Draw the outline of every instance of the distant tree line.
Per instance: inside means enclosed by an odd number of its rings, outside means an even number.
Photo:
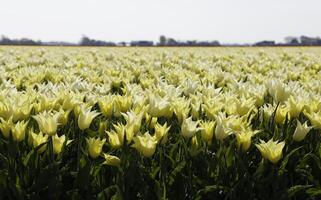
[[[20,39],[11,39],[7,37],[3,36],[2,37],[0,41],[0,44],[3,45],[42,45],[42,42],[40,41],[35,41],[31,39],[24,38]]]
[[[300,37],[286,37],[284,43],[276,43],[275,41],[271,41],[265,40],[267,41],[261,41],[254,44],[253,46],[321,46],[321,38],[319,37],[314,37],[302,36]]]
[[[210,41],[204,41],[190,40],[182,41],[161,35],[157,44],[152,41],[148,41],[144,40],[127,42],[120,42],[118,43],[92,39],[84,35],[78,43],[64,42],[55,41],[53,42],[45,42],[38,40],[37,41],[30,39],[26,38],[18,39],[11,39],[5,36],[0,39],[0,45],[32,45],[55,46],[321,46],[321,37],[310,37],[306,36],[296,37],[286,37],[285,42],[281,43],[277,43],[274,41],[268,40],[262,41],[252,44],[220,44],[220,42],[216,40]]]
[[[84,38],[83,36],[79,44],[81,46],[116,46],[116,43],[103,41],[101,40],[97,40],[91,39],[88,37],[84,36]]]
[[[161,37],[160,35],[159,42],[158,41],[157,46],[221,46],[219,42],[217,41],[199,41],[195,40],[179,41],[172,38],[168,38],[162,35]]]

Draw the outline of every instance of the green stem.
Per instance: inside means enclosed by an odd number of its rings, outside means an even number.
[[[161,156],[160,160],[161,168],[161,176],[163,188],[163,195],[162,199],[166,199],[166,177],[165,172],[166,174],[166,167],[165,169],[166,160],[164,163],[164,158],[166,157],[165,154],[165,149],[162,145],[161,148],[161,152],[160,156]]]
[[[81,146],[83,138],[84,131],[80,131],[79,133],[78,131],[78,141],[77,156],[77,171],[79,174],[80,168],[80,164],[81,150]]]
[[[50,163],[53,163],[54,161],[53,145],[52,137],[51,135],[49,138],[48,144],[49,146],[49,155]]]

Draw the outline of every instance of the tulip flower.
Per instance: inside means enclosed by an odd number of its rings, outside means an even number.
[[[268,88],[268,91],[273,98],[276,103],[281,102],[285,102],[283,101],[287,100],[290,95],[291,94],[289,90],[286,86],[285,84],[278,80],[272,80],[267,83]]]
[[[289,113],[291,118],[295,118],[298,117],[302,110],[303,110],[304,104],[302,99],[297,97],[298,98],[294,98],[293,96],[290,96],[290,97],[286,103],[287,107],[288,107]]]
[[[106,153],[103,153],[103,155],[105,159],[104,163],[102,163],[108,165],[113,166],[119,166],[121,162],[121,160],[116,156],[111,155]]]
[[[130,108],[132,104],[132,100],[131,96],[121,96],[119,95],[114,98],[114,114],[116,117],[120,117],[122,112],[127,112]]]
[[[168,124],[166,122],[163,126],[157,123],[154,128],[155,128],[155,132],[156,140],[159,142],[161,142],[161,144],[165,144],[166,143],[168,138],[167,135],[168,137],[168,132],[170,128],[171,127],[166,125]]]
[[[102,113],[105,117],[111,117],[113,113],[114,106],[114,102],[112,97],[111,96],[107,96],[107,98],[103,98],[98,101],[98,104],[100,109]]]
[[[62,126],[66,126],[68,122],[70,111],[71,113],[71,110],[67,110],[65,111],[62,109],[59,111],[58,124]]]
[[[54,154],[58,154],[61,153],[63,145],[64,144],[66,139],[65,135],[60,136],[60,138],[57,134],[53,136],[52,135],[53,149]],[[72,140],[68,140],[66,144],[67,146],[71,141],[72,143]]]
[[[297,122],[297,126],[293,135],[293,140],[298,142],[303,140],[311,129],[312,129],[312,127],[307,125],[307,122],[306,122],[302,125],[300,121],[298,119]]]
[[[187,117],[190,110],[189,105],[190,104],[189,101],[183,98],[181,99],[176,99],[172,104],[173,109],[174,107],[174,112],[179,122],[179,123],[183,123],[181,122]]]
[[[154,96],[152,94],[149,98],[149,100],[148,113],[153,117],[163,117],[161,116],[167,117],[171,117],[173,113],[173,111],[171,108],[170,103],[166,98],[162,98],[158,96]]]
[[[37,122],[39,126],[39,128],[43,133],[48,135],[51,136],[55,134],[56,134],[57,130],[58,123],[59,113],[56,113],[54,114],[47,111],[45,111],[41,113],[34,116],[33,117]]]
[[[110,131],[106,131],[106,133],[107,133],[110,145],[114,148],[116,148],[116,149],[121,147],[123,143],[122,143],[124,135],[120,136],[114,131],[108,132]]]
[[[8,118],[12,117],[13,113],[13,109],[12,105],[8,102],[9,103],[1,102],[0,103],[0,117],[4,119],[5,120],[10,119]]]
[[[44,134],[41,132],[37,134],[33,132],[30,132],[30,135],[32,139],[31,139],[33,147],[35,148],[44,143],[47,142],[48,138],[48,135]],[[45,151],[46,149],[47,144],[44,145],[40,148],[38,150],[39,153],[41,153]]]
[[[95,111],[91,111],[91,107],[87,108],[86,109],[83,105],[80,110],[79,116],[78,119],[78,125],[81,130],[83,130],[88,129],[92,121],[95,117],[99,115],[100,114]]]
[[[188,138],[190,138],[198,131],[202,129],[197,127],[199,123],[199,121],[194,121],[193,122],[192,117],[190,117],[184,120],[183,121],[181,128],[181,133],[183,137]]]
[[[132,127],[133,134],[137,133],[139,130],[141,126],[142,116],[143,118],[143,113],[137,114],[136,113],[132,111],[129,111],[125,113],[122,113],[122,116],[125,118],[126,122],[126,129],[131,129]]]
[[[97,158],[101,153],[102,152],[102,148],[106,140],[107,139],[104,139],[100,140],[99,138],[95,139],[96,138],[86,138],[87,143],[88,147],[88,152],[91,158]]]
[[[13,126],[11,130],[12,132],[13,139],[14,141],[18,141],[19,142],[24,140],[25,139],[25,135],[27,124],[28,126],[28,120],[27,122],[21,121],[18,122]]]
[[[205,121],[200,123],[200,127],[202,128],[201,133],[201,135],[204,141],[209,142],[207,143],[211,144],[214,133],[214,129],[215,123],[214,121]]]
[[[256,130],[254,131],[249,128],[248,129],[235,134],[237,141],[237,145],[238,149],[243,148],[241,149],[245,152],[250,148],[251,142],[251,138],[260,131]]]
[[[133,147],[138,151],[144,156],[147,157],[151,157],[154,153],[156,149],[157,142],[156,138],[151,136],[147,131],[144,135],[138,135],[132,140],[134,140],[134,144],[131,146]]]
[[[321,111],[317,112],[314,112],[310,114],[308,113],[306,113],[306,115],[309,119],[313,127],[317,129],[321,129]]]
[[[0,125],[0,129],[2,133],[5,138],[9,138],[10,131],[11,129],[14,124],[12,120],[12,117],[11,117],[7,120],[2,119],[4,118],[0,118],[1,122]]]
[[[286,116],[288,112],[288,108],[282,106],[278,106],[276,111],[275,114],[275,118],[274,118],[276,123],[280,124],[284,124],[285,122]]]
[[[226,123],[232,118],[227,119],[225,113],[220,112],[216,117],[216,124],[215,131],[214,131],[216,139],[221,140],[221,141],[225,139],[227,137],[233,133],[232,129],[229,127],[227,126],[230,126],[234,123]]]
[[[273,139],[271,139],[267,142],[260,140],[260,144],[256,144],[256,146],[259,150],[260,151],[263,158],[267,159],[274,164],[275,164],[281,159],[282,155],[282,151],[284,146],[285,146],[285,142],[283,141],[284,142],[273,141]]]

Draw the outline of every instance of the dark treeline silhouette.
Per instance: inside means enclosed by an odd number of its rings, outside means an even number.
[[[286,37],[284,43],[277,43],[274,41],[263,41],[253,44],[253,46],[321,46],[321,38],[319,37],[314,37],[303,36],[299,37]]]
[[[19,39],[11,39],[7,37],[3,36],[2,37],[0,41],[0,44],[3,45],[42,45],[42,42],[40,41],[36,41],[29,39],[25,38]]]
[[[130,46],[154,46],[154,45],[153,41],[132,41],[131,43],[130,41]]]
[[[220,42],[215,40],[211,41],[206,41],[188,40],[184,41],[178,40],[162,35],[157,43],[155,43],[152,41],[148,41],[144,40],[127,42],[120,42],[118,43],[99,40],[92,39],[84,35],[78,43],[64,42],[55,41],[51,42],[45,42],[38,40],[37,41],[30,39],[26,38],[18,39],[11,39],[5,36],[0,39],[0,45],[31,45],[54,46],[205,46],[252,46],[321,46],[321,37],[310,37],[306,36],[296,37],[286,37],[285,42],[281,43],[276,43],[275,41],[267,40],[262,41],[252,44],[220,44]]]
[[[176,40],[172,38],[166,38],[166,37],[162,35],[159,39],[159,43],[157,43],[157,46],[221,46],[219,42],[217,41],[199,41],[195,40],[181,41]]]
[[[79,44],[81,46],[116,46],[116,43],[103,41],[99,40],[97,40],[91,39],[85,36],[83,36]]]

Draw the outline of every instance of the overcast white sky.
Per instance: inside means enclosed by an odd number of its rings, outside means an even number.
[[[157,41],[161,34],[178,39],[218,40],[222,42],[232,43],[237,42],[245,43],[268,39],[282,41],[285,36],[298,36],[302,35],[315,36],[321,36],[321,0],[214,0],[0,0],[0,35],[5,35],[14,38],[28,37],[33,39],[50,40],[56,40],[76,42],[84,35],[97,39],[113,41],[125,41],[145,39]]]

